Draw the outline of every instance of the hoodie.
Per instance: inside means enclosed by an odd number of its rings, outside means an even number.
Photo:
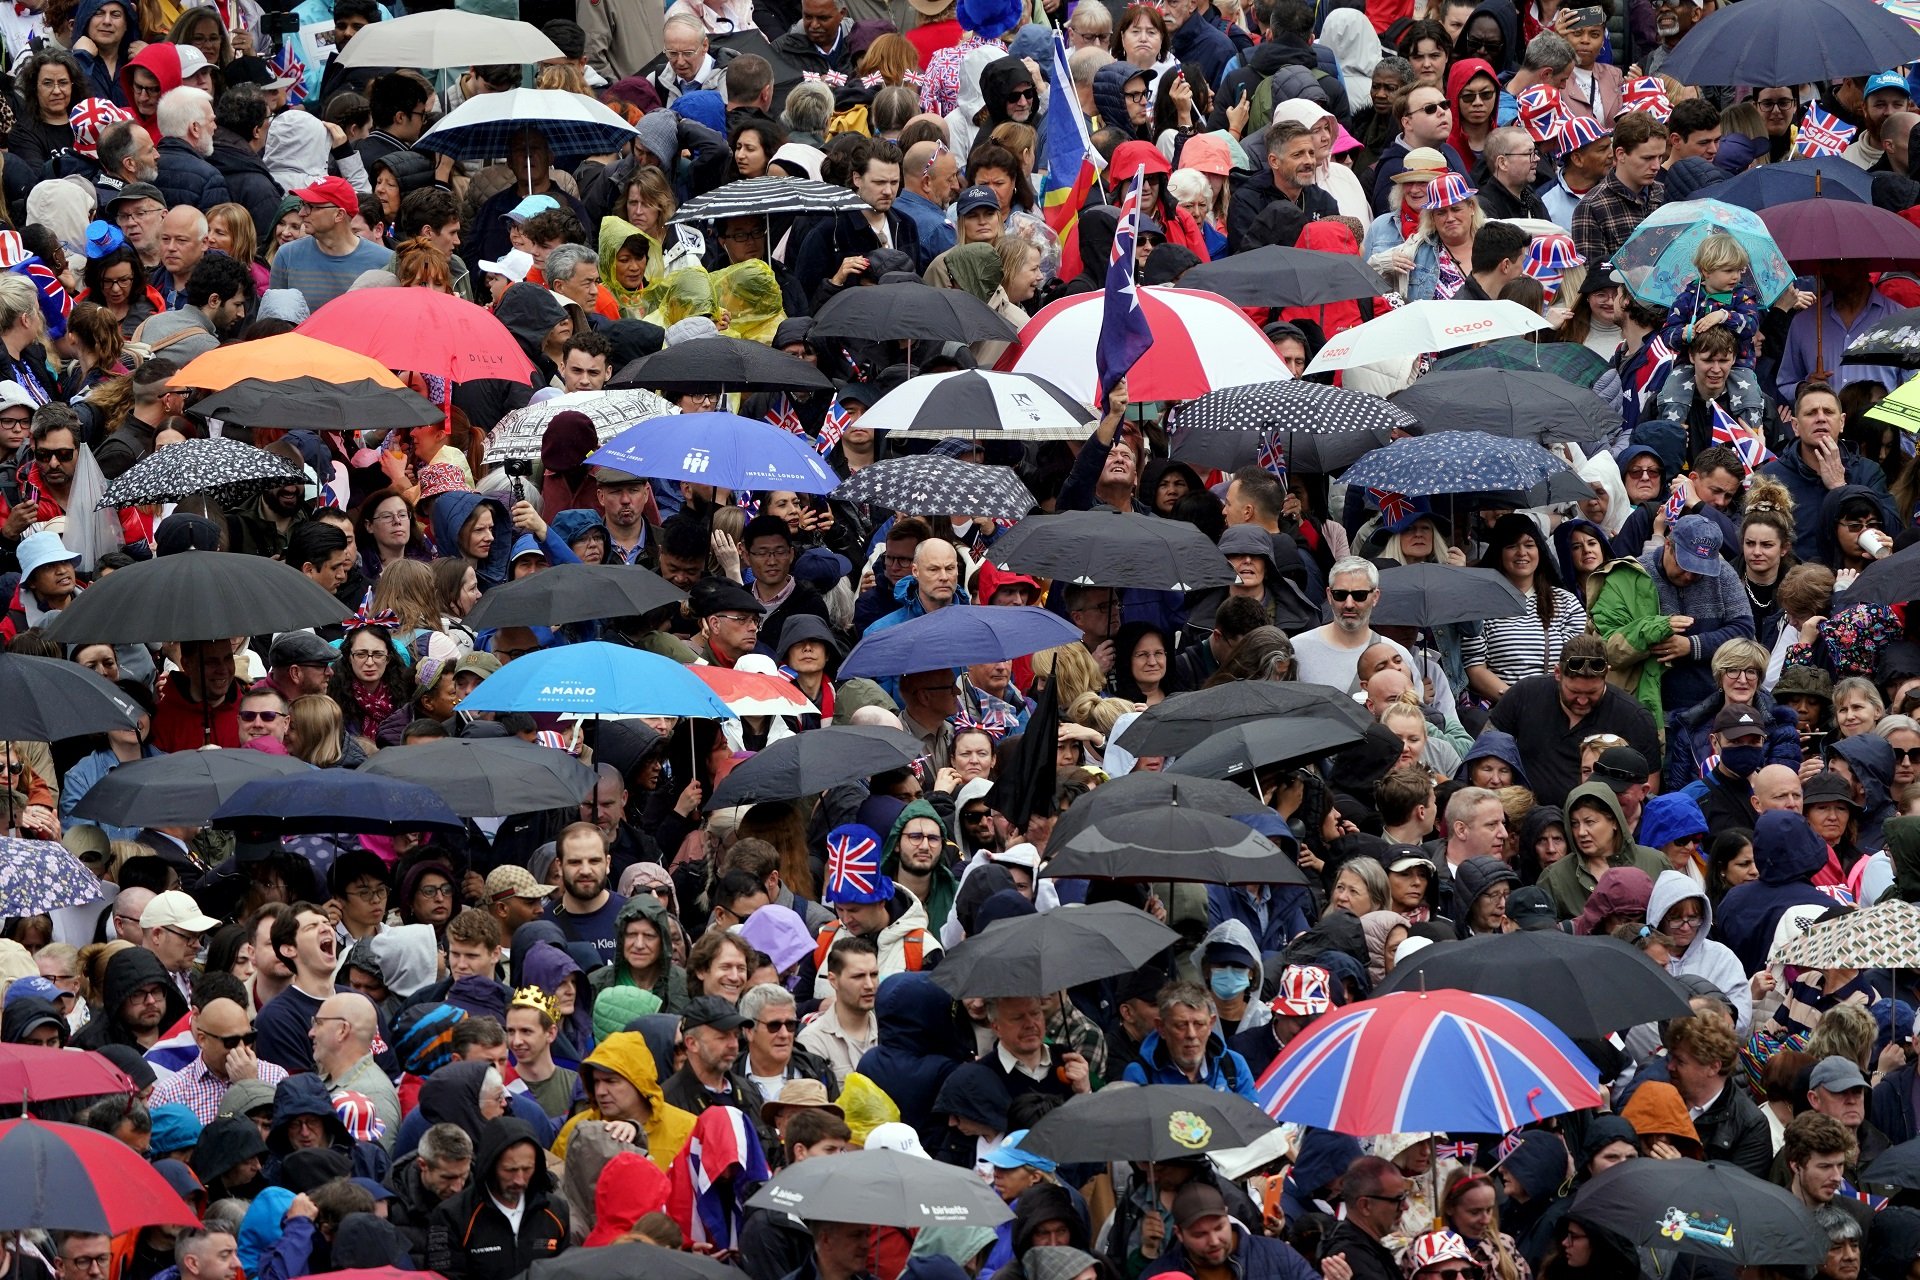
[[[1610,867],[1601,875],[1574,923],[1573,932],[1580,935],[1593,935],[1610,916],[1645,912],[1653,883],[1647,873],[1636,867]]]
[[[648,1103],[648,1116],[643,1126],[648,1157],[663,1171],[670,1169],[672,1162],[686,1145],[695,1124],[695,1116],[668,1103],[661,1090],[654,1052],[638,1032],[621,1032],[609,1037],[581,1064],[582,1083],[590,1094],[592,1086],[591,1073],[597,1070],[611,1071],[627,1081]],[[554,1143],[554,1154],[564,1159],[566,1147],[580,1121],[602,1119],[597,1106],[589,1106],[569,1120]]]
[[[1766,966],[1781,918],[1790,908],[1807,907],[1823,911],[1833,905],[1833,899],[1813,886],[1810,878],[1827,864],[1828,847],[1798,813],[1780,810],[1761,814],[1755,826],[1753,844],[1758,878],[1732,888],[1721,900],[1714,928],[1717,938],[1734,953],[1744,972],[1753,973]]]
[[[1703,837],[1710,831],[1707,821],[1694,797],[1682,792],[1669,792],[1649,797],[1643,807],[1639,833],[1641,841],[1649,847],[1664,851],[1664,845],[1692,836]],[[1649,916],[1650,921],[1657,923],[1657,918]]]
[[[436,981],[439,947],[432,926],[422,924],[391,927],[358,945],[365,945],[379,965],[383,983],[391,994],[405,999]]]
[[[1862,794],[1857,847],[1865,851],[1877,851],[1884,847],[1884,823],[1896,813],[1890,794],[1895,766],[1893,750],[1889,742],[1875,734],[1868,733],[1840,740],[1832,745],[1831,751],[1845,759]]]
[[[593,1033],[591,988],[578,981],[582,967],[556,938],[542,936],[524,940],[527,930],[546,923],[558,935],[558,928],[545,921],[536,921],[516,931],[512,967],[515,972],[515,985],[532,985],[555,995],[566,983],[574,983],[576,988],[575,1012],[563,1021],[563,1038],[554,1045],[556,1060],[573,1070],[598,1039]]]
[[[1569,792],[1565,808],[1569,815],[1580,800],[1597,801],[1613,819],[1619,832],[1616,848],[1608,860],[1609,867],[1637,866],[1650,880],[1669,867],[1664,855],[1634,842],[1631,825],[1627,821],[1616,794],[1605,783],[1586,783]],[[1578,917],[1597,881],[1587,869],[1577,849],[1571,849],[1568,855],[1542,873],[1538,883],[1552,897],[1556,913],[1563,920]]]
[[[928,890],[922,901],[932,932],[938,933],[951,912],[958,888],[958,883],[943,847],[932,869]],[[947,840],[946,827],[931,803],[924,799],[916,799],[899,810],[888,831],[883,848],[881,873],[897,878],[900,842],[905,825],[912,818],[926,818],[941,824],[943,844]]]
[[[669,1186],[667,1174],[641,1153],[623,1151],[611,1157],[602,1168],[595,1188],[592,1229],[582,1242],[588,1247],[611,1244],[633,1227],[640,1217],[665,1210]]]
[[[147,44],[139,53],[124,62],[117,78],[125,97],[115,101],[124,101],[133,112],[132,69],[138,66],[155,76],[159,83],[162,96],[182,83],[178,46],[165,41],[156,41]],[[134,119],[144,127],[157,144],[162,137],[155,117],[142,116],[134,110]],[[128,36],[133,39],[138,30],[137,26]]]
[[[1739,1035],[1746,1035],[1752,1019],[1752,998],[1746,971],[1731,949],[1709,936],[1714,924],[1713,905],[1702,887],[1684,873],[1668,870],[1659,875],[1647,903],[1646,920],[1654,928],[1661,928],[1668,915],[1684,903],[1696,902],[1703,917],[1687,946],[1669,958],[1666,971],[1676,976],[1692,974],[1705,978],[1724,993],[1735,1008]]]
[[[89,96],[107,99],[124,108],[128,107],[129,97],[121,82],[101,59],[91,52],[79,50],[73,54],[86,74],[87,84],[74,86],[73,102]],[[98,11],[109,4],[117,5],[125,14],[126,35],[122,43],[122,53],[131,42],[140,38],[142,23],[136,6],[127,0],[81,0],[73,19],[73,32],[83,34]],[[176,64],[175,87],[179,83]]]
[[[1512,771],[1514,784],[1525,787],[1530,787],[1516,740],[1512,735],[1498,729],[1488,728],[1481,731],[1466,754],[1462,756],[1459,767],[1455,772],[1463,778],[1471,777],[1471,763],[1481,759],[1496,759],[1508,765]]]
[[[1633,509],[1625,488],[1620,466],[1610,453],[1602,451],[1586,461],[1578,470],[1579,477],[1590,485],[1599,485],[1605,492],[1609,504],[1604,517],[1598,522],[1610,539],[1619,534],[1622,526]],[[1612,554],[1637,554],[1641,547],[1635,546],[1628,548],[1611,547]]]
[[[557,1194],[535,1131],[523,1119],[504,1115],[487,1123],[477,1140],[470,1179],[465,1188],[440,1204],[430,1216],[426,1265],[431,1269],[467,1280],[504,1280],[524,1273],[533,1261],[553,1256],[568,1245],[567,1207]],[[522,1197],[518,1224],[510,1223],[495,1202],[497,1165],[509,1151],[524,1143],[536,1147],[531,1179]]]
[[[1228,918],[1215,925],[1207,932],[1195,957],[1196,963],[1203,966],[1209,947],[1218,947],[1236,952],[1251,971],[1251,983],[1246,993],[1247,1007],[1238,1024],[1229,1034],[1234,1034],[1270,1023],[1272,1015],[1270,1005],[1261,999],[1265,981],[1265,970],[1261,953],[1248,926],[1237,919]]]
[[[418,1107],[429,1124],[452,1123],[477,1140],[487,1122],[479,1107],[480,1094],[490,1063],[478,1060],[449,1063],[430,1075],[419,1090]]]
[[[640,320],[651,309],[644,304],[641,290],[628,291],[619,286],[615,259],[621,248],[636,240],[641,254],[648,262],[647,278],[652,279],[662,274],[663,268],[660,246],[633,224],[610,214],[601,221],[598,239],[598,256],[601,282],[612,294],[623,319]]]
[[[512,334],[536,369],[532,386],[546,386],[557,373],[553,361],[542,351],[546,336],[567,314],[562,305],[548,289],[521,282],[510,286],[494,309],[494,315]]]
[[[678,1013],[689,999],[685,970],[671,962],[671,930],[668,923],[666,906],[652,893],[640,893],[627,900],[616,914],[614,936],[616,942],[624,938],[627,925],[633,921],[643,919],[653,927],[661,940],[661,954],[664,961],[663,972],[647,987],[661,1002],[661,1007],[670,1013]],[[613,963],[589,974],[589,983],[596,992],[616,985],[637,986],[625,958],[624,948],[617,946]]]
[[[1144,127],[1137,128],[1128,124],[1129,116],[1124,95],[1128,82],[1136,78],[1144,77],[1150,86],[1153,82],[1153,72],[1133,65],[1123,60],[1104,65],[1095,72],[1092,90],[1097,113],[1104,127],[1119,129],[1130,139],[1144,138],[1147,131]],[[1093,260],[1083,257],[1083,266],[1093,265]]]
[[[908,972],[891,975],[879,984],[874,1010],[878,1027],[877,1043],[863,1055],[856,1069],[885,1092],[894,1102],[904,1122],[914,1127],[928,1151],[936,1150],[943,1141],[947,1125],[934,1111],[934,1102],[949,1074],[971,1056],[972,1045],[963,1041],[955,1015],[953,999],[926,974]]]
[[[1453,907],[1457,937],[1463,939],[1475,936],[1471,924],[1474,903],[1501,884],[1519,885],[1518,875],[1501,859],[1489,856],[1476,856],[1464,860],[1454,873]]]
[[[1490,16],[1499,23],[1503,36],[1504,47],[1499,65],[1494,68],[1502,84],[1519,65],[1525,44],[1518,15],[1511,0],[1485,0],[1469,14],[1467,26],[1471,26],[1475,17]],[[1466,28],[1462,28],[1461,40],[1456,42],[1455,60],[1471,57],[1464,46]],[[1450,92],[1450,99],[1456,95]]]
[[[187,1001],[156,955],[142,947],[133,947],[114,954],[107,963],[102,985],[101,1013],[94,1016],[72,1039],[72,1047],[95,1050],[117,1043],[141,1050],[138,1040],[119,1016],[122,1005],[133,992],[145,986],[156,985],[162,989],[164,1004],[158,1027],[163,1031],[179,1022],[187,1014]]]
[[[268,1187],[255,1197],[243,1218],[237,1238],[237,1254],[243,1275],[258,1279],[267,1275],[270,1258],[285,1257],[289,1252],[296,1253],[302,1272],[310,1249],[313,1227],[312,1219],[295,1219],[282,1227],[286,1212],[294,1200],[294,1193],[282,1187]],[[299,1272],[283,1271],[287,1276]]]
[[[494,513],[494,539],[486,560],[476,566],[476,578],[483,591],[509,580],[512,524],[504,504],[497,498],[468,491],[454,491],[441,494],[435,500],[430,511],[429,524],[435,548],[441,556],[461,556],[459,535],[464,526],[482,504],[491,506]]]

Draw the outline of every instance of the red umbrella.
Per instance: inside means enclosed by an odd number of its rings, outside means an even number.
[[[1826,261],[1867,261],[1879,270],[1920,265],[1920,229],[1900,216],[1871,204],[1818,198],[1781,204],[1759,212],[1784,257],[1796,267]],[[1824,325],[1816,323],[1816,370],[1824,370]]]
[[[13,1190],[0,1200],[0,1232],[39,1229],[117,1235],[150,1225],[198,1225],[199,1219],[162,1176],[133,1149],[108,1134],[79,1126],[26,1119],[0,1122],[0,1182]]]
[[[106,1094],[136,1092],[136,1086],[122,1070],[98,1053],[16,1044],[0,1044],[0,1103],[11,1104],[16,1100],[39,1101]]]
[[[372,358],[389,367],[461,381],[490,379],[527,380],[534,367],[506,327],[484,308],[431,288],[374,288],[351,291],[324,305],[300,326],[299,332]]]

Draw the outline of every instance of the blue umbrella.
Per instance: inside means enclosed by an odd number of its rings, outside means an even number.
[[[1846,202],[1872,203],[1872,174],[1836,156],[1819,159],[1799,159],[1755,167],[1713,188],[1712,198],[1720,202],[1756,211],[1776,205],[1819,197]]]
[[[729,719],[738,718],[723,701],[682,664],[648,652],[606,642],[590,642],[547,649],[518,658],[481,682],[461,703],[463,710],[547,712],[580,717],[598,715],[653,715]]]
[[[589,465],[610,467],[638,476],[700,483],[739,490],[782,490],[826,494],[838,486],[841,479],[819,458],[808,441],[767,423],[724,412],[657,416],[619,433],[588,459]]]
[[[866,635],[840,666],[839,676],[888,676],[1018,658],[1082,638],[1079,629],[1048,610],[1033,606],[983,606],[953,605],[902,624]]]
[[[1759,85],[1797,85],[1872,75],[1876,71],[1920,59],[1920,35],[1903,20],[1869,0],[1743,0],[1706,17],[1682,39],[1659,70],[1681,84],[1709,86]]]
[[[1405,498],[1437,495],[1530,490],[1544,481],[1553,482],[1544,501],[1575,501],[1590,494],[1588,485],[1554,453],[1532,442],[1467,431],[1447,431],[1424,436],[1400,439],[1359,459],[1342,477],[1347,484]]]
[[[1614,255],[1611,263],[1636,298],[1656,306],[1671,306],[1688,282],[1699,275],[1692,261],[1702,241],[1712,232],[1725,231],[1746,250],[1757,291],[1763,303],[1770,303],[1792,284],[1794,273],[1766,225],[1755,212],[1713,199],[1701,199],[1665,204],[1648,216]]]
[[[100,880],[58,842],[0,836],[0,915],[25,916],[96,901],[100,893]]]
[[[393,833],[435,829],[457,832],[465,830],[461,819],[434,792],[425,787],[343,769],[320,769],[284,777],[259,779],[243,785],[211,814],[209,825],[230,828],[267,827],[281,834],[358,832],[363,833]]]

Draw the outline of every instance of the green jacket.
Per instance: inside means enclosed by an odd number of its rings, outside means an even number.
[[[899,845],[906,822],[914,818],[930,819],[940,824],[943,836],[940,856],[932,869],[928,889],[922,900],[928,919],[928,928],[937,937],[950,914],[957,895],[958,882],[950,863],[952,839],[934,806],[925,799],[916,799],[900,810],[884,841],[881,869],[883,873],[893,877],[897,874]]]
[[[1571,833],[1572,809],[1583,800],[1595,800],[1611,814],[1619,833],[1617,852],[1607,860],[1612,867],[1638,867],[1654,879],[1670,866],[1661,852],[1633,842],[1633,832],[1611,787],[1603,783],[1586,783],[1568,793],[1564,807]],[[1570,920],[1579,916],[1598,881],[1586,868],[1577,849],[1570,849],[1567,855],[1546,869],[1537,881],[1538,886],[1548,892],[1559,920]]]
[[[672,932],[667,920],[667,907],[652,893],[642,892],[628,899],[616,915],[615,942],[623,940],[627,925],[633,920],[643,918],[650,922],[661,939],[662,953],[668,960],[660,977],[646,989],[659,999],[663,1012],[679,1013],[688,1001],[687,975],[681,967],[671,962]],[[639,986],[631,974],[622,947],[617,946],[613,963],[593,971],[589,976],[589,984],[596,992],[612,986]]]
[[[1673,635],[1667,617],[1660,609],[1656,588],[1645,566],[1632,557],[1621,557],[1600,566],[1591,577],[1598,587],[1589,586],[1588,612],[1591,628],[1605,639],[1610,667],[1609,682],[1634,694],[1654,718],[1655,725],[1665,724],[1661,691],[1663,667],[1648,657],[1653,646]]]

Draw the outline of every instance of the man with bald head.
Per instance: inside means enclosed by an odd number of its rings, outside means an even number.
[[[1801,780],[1797,772],[1786,764],[1766,765],[1754,774],[1752,779],[1753,807],[1756,815],[1778,809],[1801,813],[1803,809],[1803,796]]]
[[[595,765],[597,778],[594,790],[580,804],[580,819],[595,824],[607,841],[611,863],[611,876],[617,882],[628,867],[638,862],[667,862],[649,835],[630,823],[628,813],[629,790],[619,769],[605,761]]]
[[[958,552],[952,543],[943,538],[931,537],[920,542],[914,550],[912,572],[895,586],[895,595],[901,606],[872,623],[866,632],[870,635],[956,603],[969,603],[960,584],[961,575]]]
[[[903,156],[901,192],[893,207],[914,223],[919,231],[918,268],[923,272],[934,257],[956,245],[955,231],[945,218],[945,211],[957,196],[961,186],[958,159],[945,145],[934,141],[921,141],[908,148]]]
[[[401,1111],[394,1085],[372,1058],[372,1047],[379,1030],[375,1006],[365,996],[355,992],[339,992],[325,999],[313,1018],[309,1033],[315,1065],[329,1092],[337,1098],[343,1091],[361,1094],[371,1102],[384,1129],[377,1140],[389,1148],[400,1126]]]
[[[122,889],[114,900],[112,910],[115,937],[140,947],[145,942],[145,932],[140,922],[146,907],[157,895],[153,890],[138,886]]]
[[[1880,145],[1886,155],[1891,171],[1898,174],[1906,174],[1910,160],[1910,138],[1915,127],[1920,126],[1920,114],[1910,110],[1896,112],[1881,123],[1879,129]]]

